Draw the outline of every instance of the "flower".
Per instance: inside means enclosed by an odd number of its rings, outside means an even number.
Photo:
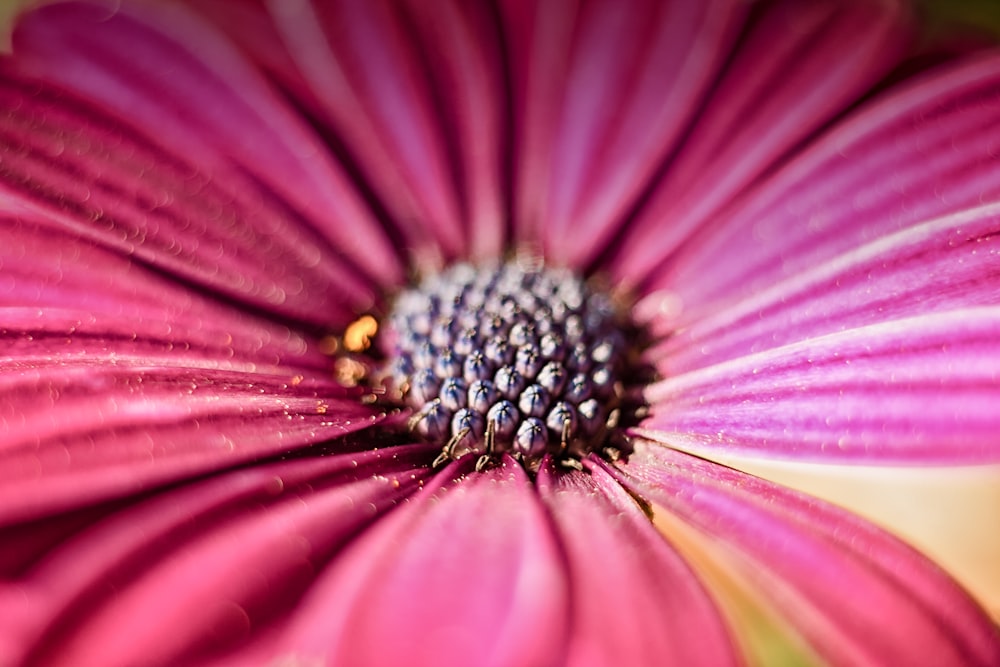
[[[1000,634],[980,605],[921,553],[844,509],[720,463],[768,459],[816,466],[995,467],[1000,457],[997,237],[1000,183],[995,166],[1000,56],[979,52],[911,77],[903,75],[911,26],[905,7],[893,2],[497,2],[204,2],[57,3],[21,16],[2,67],[0,303],[0,443],[0,665],[272,664],[719,665],[758,661],[848,664],[1000,665]],[[462,260],[484,267],[523,247],[580,276],[602,276],[636,299],[628,315],[651,339],[641,354],[658,379],[638,386],[649,412],[636,411],[621,460],[586,450],[577,457],[492,454],[481,467],[442,444],[412,432],[411,409],[377,394],[375,354],[365,347],[413,271],[426,276]]]

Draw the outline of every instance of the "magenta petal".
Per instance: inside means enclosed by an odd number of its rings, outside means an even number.
[[[234,648],[278,625],[311,583],[314,574],[343,542],[412,489],[429,470],[411,468],[427,461],[427,448],[411,448],[266,464],[174,489],[110,516],[54,549],[14,585],[0,586],[0,608],[8,615],[0,623],[0,662],[16,661],[11,652],[28,650],[30,664],[77,665],[191,664],[195,659]],[[4,543],[16,545],[17,532]]]
[[[625,283],[640,284],[663,266],[667,257],[695,230],[711,221],[711,217],[791,150],[852,103],[899,62],[911,26],[903,2],[872,2],[868,0],[788,0],[761,8],[692,129],[690,135],[632,225],[612,268]]]
[[[521,465],[510,462],[483,474],[474,474],[421,493],[355,541],[317,583],[293,620],[283,657],[293,662],[347,665],[432,665],[440,667],[478,665],[558,665],[566,637],[567,589],[555,538]]]
[[[448,131],[442,132],[442,140],[447,141],[456,153],[456,178],[463,205],[463,220],[469,240],[468,254],[475,258],[493,259],[507,251],[507,215],[504,186],[504,153],[508,145],[504,72],[502,53],[492,8],[485,3],[473,3],[462,0],[442,0],[431,3],[420,0],[410,0],[408,7],[419,39],[419,47],[430,63],[429,73],[437,95],[443,102],[440,113]]]
[[[982,306],[896,320],[836,333],[741,357],[660,381],[647,390],[653,415],[642,424],[642,431],[657,441],[673,441],[691,451],[731,451],[769,457],[824,461],[844,460],[869,463],[944,464],[1000,462],[1000,411],[996,410],[1000,395],[1000,306]]]
[[[703,316],[686,325],[676,324],[678,331],[648,353],[663,377],[671,377],[737,357],[845,330],[933,312],[1000,303],[1000,269],[995,258],[1000,251],[1000,204],[982,206],[921,224],[856,247],[824,263],[796,273],[778,283]]]
[[[784,168],[724,213],[680,254],[671,270],[655,277],[652,286],[676,290],[685,303],[707,308],[747,295],[871,241],[921,223],[1000,200],[1000,172],[997,168],[997,130],[1000,119],[1000,54],[993,52],[936,71],[879,99],[829,131]]]
[[[641,444],[619,474],[630,488],[704,533],[707,539],[738,562],[743,572],[765,590],[789,623],[831,664],[862,665],[990,666],[1000,664],[1000,633],[987,616],[959,587],[928,560],[888,534],[842,510],[736,471],[652,444]]]
[[[357,404],[358,392],[338,386],[330,377],[329,362],[307,338],[202,295],[61,228],[31,223],[30,211],[8,225],[0,253],[3,275],[0,281],[0,341],[0,522],[41,516],[127,495],[159,484],[307,446],[367,426],[376,413]]]
[[[356,396],[319,374],[279,368],[257,372],[224,370],[225,362],[203,360],[191,366],[173,363],[152,365],[118,357],[113,352],[83,353],[74,359],[35,360],[16,358],[0,363],[0,523],[37,517],[135,493],[167,483],[295,450],[371,426],[379,421],[379,413],[360,405]]]
[[[547,2],[523,2],[507,0],[499,4],[508,51],[514,131],[514,179],[512,184],[515,237],[522,243],[534,245],[541,242],[550,177],[551,144],[563,106],[561,97],[571,61],[573,29],[579,9],[579,0],[551,0]]]
[[[452,256],[466,251],[466,241],[453,179],[457,165],[449,164],[447,152],[449,142],[422,69],[419,50],[409,34],[410,26],[394,5],[383,0],[328,3],[277,0],[267,2],[291,60],[321,106],[325,122],[331,125],[372,187],[417,254],[431,251]],[[481,65],[475,59],[465,63],[472,68]],[[432,239],[440,250],[426,246]]]
[[[539,491],[551,514],[563,546],[573,598],[570,639],[565,664],[579,666],[619,664],[633,666],[692,665],[719,666],[743,664],[712,601],[689,567],[658,533],[632,497],[600,467],[588,474],[580,472],[562,473],[546,467],[539,474]]]
[[[105,7],[77,3],[43,7],[20,21],[14,37],[15,58],[7,63],[8,80],[3,88],[9,158],[4,164],[5,185],[98,241],[255,305],[312,321],[327,309],[336,313],[344,296],[354,308],[371,305],[373,279],[384,285],[399,281],[403,271],[395,249],[334,163],[325,144],[304,125],[222,36],[182,8],[168,4],[127,4],[110,16]],[[23,77],[38,77],[53,85],[43,88]],[[61,88],[74,94],[55,94]]]
[[[246,313],[204,295],[59,226],[35,221],[39,216],[20,211],[15,222],[0,213],[4,234],[0,250],[0,311],[3,320],[1,359],[39,360],[57,355],[68,360],[87,354],[94,357],[142,359],[144,365],[169,365],[181,352],[187,365],[216,364],[225,359],[228,369],[253,370],[278,363],[318,370],[326,369],[330,361],[309,338],[286,327]]]
[[[541,236],[548,258],[583,267],[604,245],[687,126],[705,90],[713,80],[736,34],[743,13],[728,0],[709,2],[602,2],[578,4],[574,2],[501,3],[512,68],[516,137],[515,172],[516,220],[522,236]]]

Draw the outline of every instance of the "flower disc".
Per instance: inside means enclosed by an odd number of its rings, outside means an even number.
[[[398,295],[387,323],[389,373],[404,402],[415,411],[410,428],[424,439],[441,441],[444,458],[459,458],[470,453],[489,458],[508,451],[532,467],[548,453],[564,460],[576,459],[602,446],[621,402],[628,341],[612,299],[566,270],[511,262],[482,268],[462,262]]]

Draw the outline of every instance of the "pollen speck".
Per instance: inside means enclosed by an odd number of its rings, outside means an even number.
[[[346,350],[350,352],[360,352],[369,348],[371,344],[371,340],[375,335],[378,329],[378,322],[370,315],[364,315],[350,324],[346,330],[343,339]]]
[[[356,386],[364,379],[368,371],[367,367],[362,363],[354,359],[342,357],[337,359],[334,365],[334,373],[338,381],[345,386],[351,387]]]

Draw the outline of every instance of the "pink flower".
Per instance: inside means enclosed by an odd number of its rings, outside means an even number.
[[[718,665],[799,660],[848,665],[1000,665],[1000,633],[979,604],[928,557],[846,510],[722,464],[766,460],[798,465],[994,470],[1000,460],[1000,236],[1000,54],[982,52],[906,77],[913,25],[905,8],[891,1],[653,2],[345,2],[199,0],[188,2],[51,3],[21,17],[0,70],[0,309],[0,665]],[[366,348],[376,326],[405,337],[406,327],[385,325],[395,296],[412,278],[464,260],[481,267],[524,249],[634,298],[629,316],[648,339],[639,362],[655,376],[647,383],[633,365],[621,378],[646,403],[568,455],[550,432],[548,454],[529,455],[511,445],[441,456],[448,436],[420,437],[413,398],[388,397],[416,381],[379,384],[386,345]]]

